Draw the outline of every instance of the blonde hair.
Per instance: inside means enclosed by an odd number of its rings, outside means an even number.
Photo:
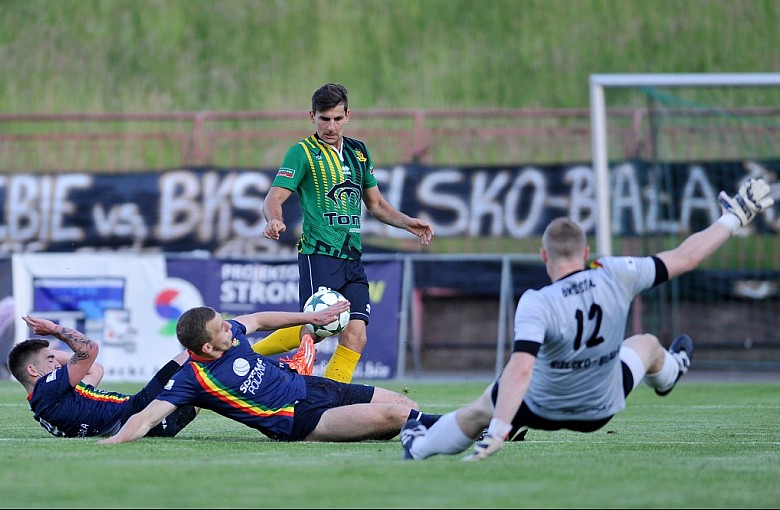
[[[587,244],[587,239],[584,230],[576,223],[566,217],[560,217],[551,221],[546,228],[542,237],[542,245],[551,259],[564,259],[580,257],[585,249]]]

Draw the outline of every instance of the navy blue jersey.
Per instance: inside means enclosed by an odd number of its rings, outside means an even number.
[[[122,412],[130,399],[130,395],[96,389],[92,386],[81,382],[74,388],[69,382],[68,365],[64,365],[38,380],[28,398],[35,419],[51,434],[58,437],[83,437],[112,435],[120,428]]]
[[[295,403],[307,396],[304,377],[282,368],[274,361],[254,352],[246,336],[245,326],[239,322],[230,320],[233,337],[232,347],[217,360],[202,358],[192,355],[189,361],[171,379],[157,398],[179,407],[186,405],[195,405],[212,411],[258,430],[269,437],[288,436],[292,430]]]

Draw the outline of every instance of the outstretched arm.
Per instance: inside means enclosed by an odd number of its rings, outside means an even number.
[[[171,403],[164,401],[155,399],[143,410],[131,416],[116,434],[108,438],[98,441],[99,444],[114,444],[132,441],[144,436],[154,427],[170,414],[178,408]]]
[[[745,227],[751,223],[759,213],[772,206],[774,202],[773,198],[769,196],[770,190],[768,185],[761,179],[748,178],[740,187],[734,197],[729,197],[722,191],[719,196],[719,200],[723,209],[723,215],[714,223],[707,228],[688,237],[676,248],[656,254],[665,263],[670,279],[693,269],[709,257],[719,248],[741,227]]]
[[[721,222],[715,222],[707,228],[688,237],[676,248],[656,254],[665,264],[670,279],[692,270],[709,257],[731,237],[731,230]]]
[[[68,372],[70,384],[75,387],[89,372],[98,355],[99,349],[98,344],[80,332],[64,326],[58,325],[47,319],[43,319],[30,316],[22,316],[23,319],[35,334],[52,336],[64,342],[73,350],[73,354],[67,362],[69,366]]]
[[[428,245],[434,234],[432,227],[429,223],[419,218],[413,218],[399,211],[382,196],[377,186],[363,190],[363,199],[367,209],[371,215],[381,222],[407,231],[418,237],[422,245]]]
[[[534,355],[524,352],[514,352],[511,357],[500,377],[498,393],[492,420],[486,433],[481,441],[475,445],[474,452],[465,459],[467,460],[483,460],[502,448],[512,427],[512,422],[525,396],[529,384],[536,359]]]
[[[350,302],[346,300],[341,300],[325,309],[313,312],[259,312],[235,317],[235,320],[242,323],[246,328],[248,333],[259,331],[279,329],[287,327],[308,324],[325,325],[337,320],[339,314],[350,309]]]

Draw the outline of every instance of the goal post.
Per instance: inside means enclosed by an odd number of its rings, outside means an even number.
[[[678,333],[690,333],[697,342],[697,367],[780,370],[780,313],[780,195],[780,73],[670,74],[594,74],[590,76],[590,114],[595,203],[595,256],[622,255],[649,255],[675,247],[687,236],[706,227],[721,214],[716,195],[721,189],[732,195],[747,176],[765,178],[777,203],[696,269],[641,294],[634,303],[627,335],[648,331],[654,333],[667,346]]]
[[[596,184],[597,211],[596,244],[597,252],[602,255],[612,254],[611,239],[608,179],[608,166],[607,109],[605,95],[605,88],[674,87],[752,87],[780,86],[780,73],[721,73],[683,74],[669,73],[667,74],[591,74],[590,79],[590,105],[592,140],[592,161]]]

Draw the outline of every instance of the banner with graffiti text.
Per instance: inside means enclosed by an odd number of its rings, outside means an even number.
[[[120,174],[70,173],[51,175],[12,174],[0,176],[0,256],[14,253],[63,252],[199,253],[218,258],[252,258],[293,255],[300,232],[301,214],[295,193],[283,206],[288,229],[279,241],[266,240],[262,234],[265,223],[261,210],[276,170],[185,168],[167,171]],[[407,165],[374,169],[383,196],[401,211],[430,221],[438,238],[521,238],[540,235],[551,218],[568,215],[594,234],[597,208],[595,175],[589,163],[490,167],[434,167]],[[617,162],[610,168],[609,194],[613,236],[631,236],[652,233],[687,233],[704,227],[721,213],[716,199],[720,189],[732,194],[748,175],[772,178],[780,172],[780,161],[731,161],[654,164],[642,161]],[[359,224],[364,238],[412,238],[410,233],[378,222],[364,210]],[[780,232],[780,187],[773,185],[772,191],[778,205],[757,220],[756,227],[763,231]]]

